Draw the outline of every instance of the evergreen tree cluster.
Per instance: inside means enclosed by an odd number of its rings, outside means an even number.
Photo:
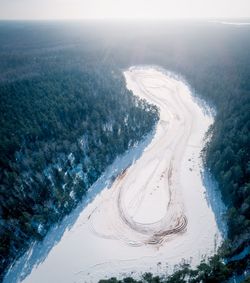
[[[45,236],[52,224],[60,220],[73,209],[86,193],[88,189],[100,176],[108,165],[112,163],[116,157],[138,143],[154,126],[158,119],[158,111],[155,106],[150,105],[145,101],[139,99],[126,89],[125,81],[121,72],[110,66],[103,67],[97,66],[96,68],[56,71],[48,71],[40,75],[9,81],[5,81],[0,84],[0,121],[1,125],[0,160],[1,167],[0,182],[0,274],[19,255],[26,249],[31,241],[36,239],[40,240]]]

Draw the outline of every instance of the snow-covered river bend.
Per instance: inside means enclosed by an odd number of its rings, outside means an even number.
[[[151,272],[161,274],[172,271],[175,266],[185,260],[194,265],[198,264],[204,257],[214,254],[222,239],[214,214],[206,199],[205,189],[201,177],[202,168],[201,151],[204,146],[204,140],[205,134],[213,120],[196,101],[189,88],[184,82],[169,74],[152,67],[132,67],[124,73],[128,87],[136,95],[157,106],[160,111],[160,118],[152,139],[145,147],[141,155],[131,166],[121,167],[122,171],[110,187],[106,186],[104,180],[102,182],[104,189],[98,193],[94,200],[84,207],[71,229],[65,231],[61,239],[51,250],[43,262],[33,268],[30,274],[21,282],[30,283],[52,283],[57,282],[64,283],[97,282],[102,278],[114,276],[132,275],[137,277],[144,272]]]

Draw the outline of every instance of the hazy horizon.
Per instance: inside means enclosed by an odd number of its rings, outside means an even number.
[[[229,2],[228,0],[178,0],[157,0],[153,1],[147,0],[88,0],[46,0],[42,1],[34,0],[0,0],[0,20],[76,20],[121,19],[128,19],[132,20],[145,19],[149,19],[153,20],[158,19],[162,20],[183,19],[195,19],[199,20],[204,19],[237,19],[250,18],[250,1],[246,0],[233,0]]]

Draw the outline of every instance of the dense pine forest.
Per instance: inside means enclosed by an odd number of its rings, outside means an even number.
[[[111,164],[117,156],[136,144],[152,129],[158,118],[157,109],[132,95],[126,88],[122,73],[111,64],[101,65],[94,57],[88,66],[82,57],[71,57],[56,51],[55,53],[45,51],[43,61],[62,56],[62,61],[54,62],[54,67],[37,71],[28,65],[32,73],[22,77],[22,71],[18,72],[19,65],[14,67],[15,74],[9,78],[3,78],[8,66],[16,62],[12,57],[4,56],[6,67],[0,84],[1,140],[0,149],[1,177],[0,208],[1,206],[0,257],[1,275],[4,270],[16,257],[26,250],[32,240],[41,240],[46,234],[52,223],[56,223],[73,209],[86,193],[88,189],[100,176],[107,166]],[[21,57],[18,48],[18,59],[32,62],[35,55],[29,50]]]
[[[121,70],[135,64],[148,64],[159,65],[180,75],[188,82],[196,95],[204,99],[216,111],[215,121],[208,134],[212,137],[204,150],[204,161],[211,175],[216,181],[228,210],[224,218],[228,227],[227,239],[217,256],[213,257],[208,263],[202,263],[195,271],[183,265],[178,272],[169,278],[159,278],[146,273],[141,282],[224,282],[234,275],[250,269],[249,252],[237,260],[233,257],[249,246],[250,232],[250,163],[249,159],[250,143],[250,26],[238,27],[209,23],[113,23],[41,23],[1,22],[0,27],[0,93],[1,97],[0,108],[1,133],[0,156],[1,169],[0,178],[0,265],[2,274],[13,261],[26,250],[32,240],[41,239],[45,236],[51,225],[59,221],[75,207],[80,199],[85,195],[89,187],[115,158],[140,141],[155,125],[158,115],[157,109],[143,101],[138,100],[127,90]],[[127,278],[122,281],[111,279],[102,282],[138,282],[131,278]]]

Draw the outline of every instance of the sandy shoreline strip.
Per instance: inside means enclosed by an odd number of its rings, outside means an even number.
[[[205,191],[201,176],[202,166],[200,154],[204,144],[203,140],[206,132],[213,119],[205,113],[192,96],[189,88],[181,81],[152,67],[132,67],[124,73],[128,89],[132,90],[134,94],[157,106],[160,111],[160,119],[157,125],[154,138],[144,151],[141,157],[119,175],[111,187],[103,190],[96,197],[82,212],[71,230],[65,232],[61,240],[51,251],[48,256],[23,282],[62,282],[95,282],[104,277],[131,275],[137,277],[144,272],[163,274],[172,272],[177,265],[185,260],[189,262],[194,266],[207,256],[214,254],[222,239],[212,211],[206,200]]]

